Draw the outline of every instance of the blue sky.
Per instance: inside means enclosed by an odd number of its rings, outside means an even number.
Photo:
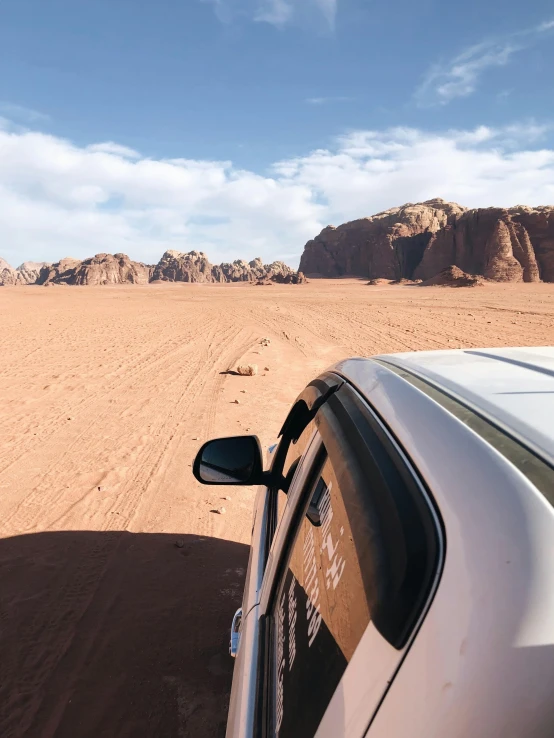
[[[120,250],[145,261],[156,261],[164,248],[204,249],[213,261],[243,257],[281,258],[295,265],[305,241],[328,223],[364,216],[404,202],[440,196],[471,206],[554,203],[554,9],[551,2],[458,3],[338,0],[5,0],[0,5],[0,244],[0,255],[12,262]]]

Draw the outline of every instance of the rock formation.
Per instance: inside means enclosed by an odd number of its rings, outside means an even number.
[[[25,284],[35,284],[39,276],[41,269],[51,265],[45,262],[33,262],[29,261],[23,263],[17,268],[18,278],[18,283]]]
[[[518,206],[509,209],[489,208],[468,210],[445,228],[433,234],[414,276],[426,279],[452,264],[456,264],[465,272],[484,275],[488,278],[503,281],[554,281],[554,208],[540,207],[535,209]]]
[[[420,283],[420,286],[436,286],[461,287],[472,287],[484,284],[484,278],[477,276],[468,274],[464,272],[456,266],[452,265],[447,267],[433,277]]]
[[[206,255],[202,252],[193,251],[186,253],[173,250],[168,250],[163,255],[161,259],[154,268],[152,276],[152,281],[212,282],[217,281],[225,281],[215,279],[212,273],[212,267]]]
[[[517,206],[509,209],[489,208],[468,210],[456,204],[435,199],[417,204],[409,204],[339,226],[328,226],[313,240],[306,244],[299,268],[304,273],[332,277],[351,275],[374,279],[429,279],[454,264],[466,273],[479,274],[498,281],[554,281],[554,207],[535,207]]]
[[[0,286],[13,285],[17,283],[17,273],[15,269],[8,264],[4,259],[0,258]]]
[[[219,282],[227,282],[250,281],[263,279],[267,273],[262,261],[259,257],[249,262],[240,259],[230,263],[225,263],[212,267],[212,271]]]
[[[457,216],[464,212],[463,207],[437,199],[420,204],[408,204],[388,210],[373,216],[346,223],[338,227],[328,226],[313,240],[306,243],[300,264],[300,271],[308,275],[315,273],[324,276],[360,275],[370,278],[382,278],[389,279],[412,278],[432,235],[454,221]]]
[[[523,281],[523,266],[514,256],[512,244],[512,234],[507,224],[503,219],[497,219],[493,232],[487,241],[484,252],[483,275],[488,279],[499,281]]]
[[[249,262],[242,260],[236,260],[231,263],[223,263],[219,265],[212,265],[205,253],[194,251],[184,253],[176,251],[166,251],[152,273],[152,281],[217,282],[221,283],[232,282],[254,282],[262,280],[270,280],[275,282],[297,284],[306,281],[304,275],[297,272],[282,262],[275,262],[265,266],[259,257]]]
[[[25,262],[16,269],[10,266],[4,259],[0,258],[0,286],[7,285],[18,285],[33,284],[37,281],[40,271],[47,263],[29,262]]]
[[[16,270],[0,258],[0,285],[33,284],[45,285],[56,284],[81,285],[97,285],[131,283],[140,284],[165,281],[174,282],[217,282],[221,283],[243,281],[248,282],[267,281],[285,284],[300,284],[306,281],[304,275],[292,269],[282,262],[277,261],[265,266],[259,257],[249,262],[241,260],[213,266],[203,252],[193,251],[186,253],[168,249],[155,267],[131,260],[127,255],[119,253],[113,255],[102,253],[83,261],[67,257],[53,264],[26,262]]]
[[[58,262],[47,265],[41,269],[36,284],[44,285],[49,284],[74,284],[74,277],[77,270],[81,264],[81,261],[70,257],[66,257]]]
[[[41,269],[36,283],[44,285],[51,284],[90,285],[121,284],[122,283],[145,284],[149,283],[152,267],[138,262],[131,261],[127,255],[119,253],[114,255],[101,253],[91,258],[81,261],[69,257],[51,265],[46,265]]]
[[[277,261],[265,266],[267,273],[267,279],[282,284],[302,284],[307,281],[303,272],[293,270],[281,261]]]

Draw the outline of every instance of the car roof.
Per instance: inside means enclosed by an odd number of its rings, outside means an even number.
[[[554,347],[516,347],[506,348],[447,350],[390,354],[373,357],[407,370],[444,390],[509,432],[550,462],[554,464]],[[342,371],[348,376],[347,361],[342,364]]]

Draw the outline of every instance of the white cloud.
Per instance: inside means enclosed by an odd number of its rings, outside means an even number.
[[[456,57],[443,68],[439,64],[431,69],[415,95],[419,104],[423,106],[436,104],[443,105],[455,98],[467,96],[475,91],[479,77],[483,71],[489,68],[503,66],[507,64],[513,54],[522,48],[511,44],[495,44],[497,45],[480,44],[473,46]]]
[[[314,201],[310,190],[302,185],[234,168],[229,162],[130,158],[128,149],[114,145],[79,147],[65,140],[37,132],[17,132],[0,130],[0,242],[4,259],[17,264],[32,257],[42,260],[55,260],[65,255],[84,257],[103,251],[128,253],[141,260],[155,263],[166,248],[205,250],[216,261],[260,254],[270,260],[274,253],[294,250],[321,227],[322,207]]]
[[[336,17],[337,9],[337,0],[315,0],[316,5],[320,10],[324,17],[330,29],[334,29]]]
[[[230,24],[238,17],[245,14],[245,10],[249,11],[251,7],[251,2],[248,0],[201,0],[202,2],[206,2],[212,5],[217,18],[221,23]],[[247,2],[249,7],[247,8],[243,7],[243,2]]]
[[[140,153],[128,147],[109,141],[90,145],[87,147],[87,151],[94,152],[113,154],[126,158],[136,159],[141,158]]]
[[[264,0],[255,13],[254,20],[260,22],[265,22],[281,28],[291,21],[294,13],[294,8],[291,2],[286,2],[286,0]]]
[[[468,96],[475,91],[483,73],[490,69],[507,65],[515,54],[540,42],[554,29],[554,20],[544,22],[536,26],[509,34],[501,38],[485,40],[468,48],[447,62],[432,66],[425,76],[415,95],[416,102],[423,107],[447,104],[456,98]]]
[[[0,101],[0,113],[10,119],[21,122],[28,123],[39,123],[48,121],[51,117],[46,114],[30,108],[12,103]]]
[[[548,133],[546,128],[532,124],[521,124],[498,129],[483,126],[467,131],[453,130],[441,133],[431,133],[409,128],[398,128],[382,131],[357,131],[340,138],[336,147],[328,150],[317,150],[307,156],[275,164],[275,171],[278,176],[309,188],[317,199],[326,204],[327,222],[337,224],[346,220],[366,216],[405,202],[415,202],[439,196],[470,207],[507,206],[522,203],[534,205],[554,203],[554,150],[547,148],[530,148]]]
[[[279,29],[283,29],[291,24],[304,22],[308,27],[313,27],[313,20],[323,19],[325,26],[330,30],[334,30],[338,0],[201,0],[211,3],[217,18],[224,24],[229,24],[245,18],[255,22],[269,23]]]
[[[353,100],[353,98],[346,96],[331,96],[329,97],[310,97],[305,99],[305,103],[311,105],[316,105],[314,106],[336,103],[345,102],[349,102]]]
[[[496,93],[496,97],[497,101],[502,102],[506,101],[511,95],[513,91],[512,89],[506,89],[500,91]]]
[[[112,143],[79,147],[65,140],[37,132],[0,130],[0,255],[13,264],[28,260],[55,260],[68,255],[82,258],[103,251],[129,253],[132,258],[154,263],[166,248],[205,250],[213,262],[258,256],[269,262],[282,255],[295,266],[304,243],[326,225],[369,215],[392,206],[439,196],[472,207],[526,203],[532,205],[554,203],[554,150],[545,145],[550,128],[532,123],[495,128],[480,126],[471,130],[456,130],[434,133],[408,128],[352,132],[337,139],[332,147],[276,163],[268,176],[237,168],[230,162],[180,159],[152,160]]]

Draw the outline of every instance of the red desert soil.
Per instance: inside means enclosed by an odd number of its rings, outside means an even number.
[[[167,285],[100,287],[17,287],[0,289],[0,637],[0,735],[4,738],[197,738],[223,736],[233,663],[227,654],[229,620],[240,601],[247,560],[254,488],[203,488],[192,479],[190,462],[202,441],[216,435],[256,432],[266,447],[275,436],[291,402],[309,379],[341,357],[407,350],[554,343],[554,286],[545,284],[489,285],[476,289],[367,286],[364,280],[319,280],[302,287],[274,285],[271,290],[257,290],[248,285]],[[261,373],[250,378],[221,373],[237,364],[257,363]],[[225,506],[224,516],[210,511]]]

